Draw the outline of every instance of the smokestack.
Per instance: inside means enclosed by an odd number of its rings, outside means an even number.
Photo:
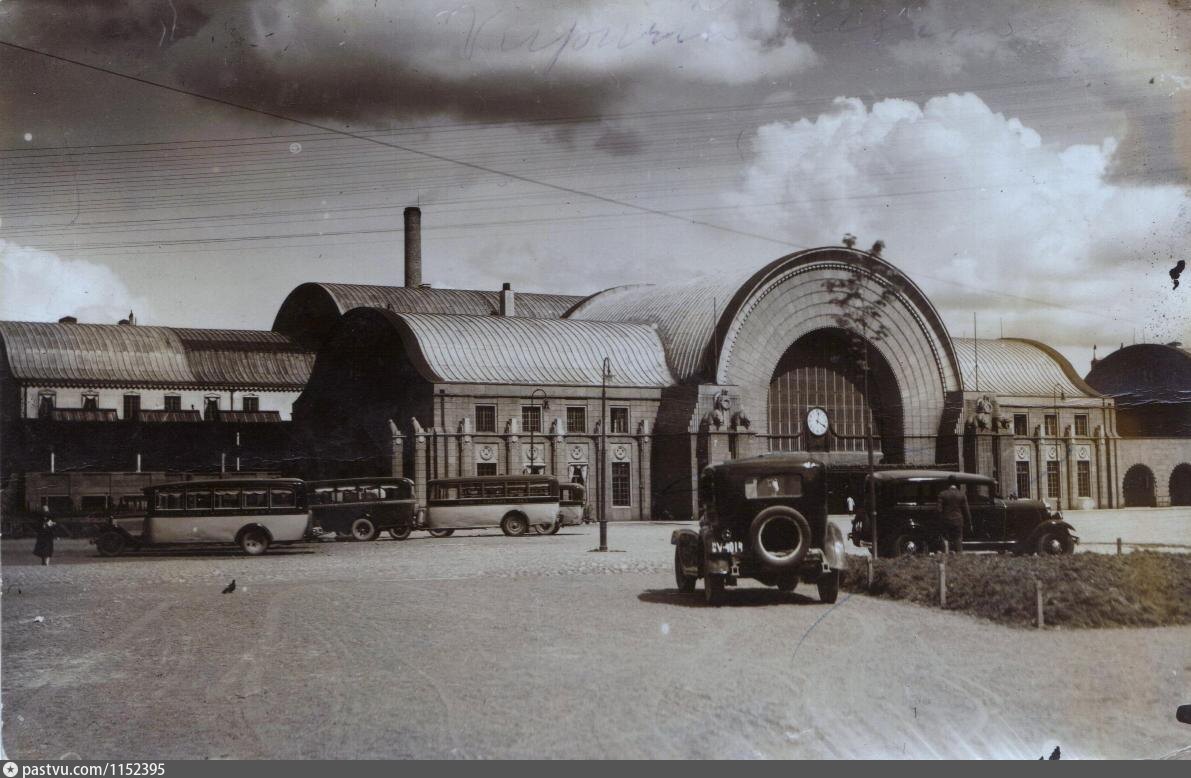
[[[421,233],[420,235],[421,212],[419,207],[407,207],[404,211],[404,237],[405,287],[410,288],[416,288],[422,286]]]
[[[500,315],[510,317],[515,316],[515,294],[511,287],[511,283],[505,282],[502,287],[500,298]]]

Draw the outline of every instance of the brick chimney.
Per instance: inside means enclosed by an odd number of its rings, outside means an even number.
[[[505,282],[502,287],[500,295],[500,315],[510,317],[515,316],[515,294],[511,287],[511,283]]]
[[[407,207],[404,211],[404,276],[405,286],[409,288],[416,288],[422,286],[421,234],[420,235],[421,212],[419,207]]]

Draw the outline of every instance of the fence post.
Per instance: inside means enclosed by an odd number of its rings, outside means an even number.
[[[1116,551],[1117,555],[1122,555],[1122,540],[1119,536],[1116,540]]]
[[[1042,583],[1040,579],[1035,579],[1037,622],[1037,628],[1044,628],[1044,615],[1043,598]]]
[[[946,608],[946,559],[941,559],[939,567],[939,585],[940,607],[944,609]]]

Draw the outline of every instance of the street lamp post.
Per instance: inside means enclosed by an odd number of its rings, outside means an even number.
[[[1059,384],[1055,383],[1052,387],[1055,423],[1054,438],[1054,445],[1055,461],[1059,463],[1060,471],[1056,502],[1056,510],[1062,510],[1062,461],[1059,457],[1059,442],[1062,437],[1062,429],[1060,419],[1060,399],[1065,400],[1065,390],[1062,390]],[[1066,444],[1064,440],[1064,456],[1066,453]]]
[[[538,409],[537,398],[540,393],[543,403],[542,408],[538,410],[537,419],[537,426],[541,426],[542,422],[542,410],[548,407],[548,399],[544,390],[539,388],[532,391],[530,395],[531,407]],[[536,455],[536,451],[534,443],[535,428],[531,425],[530,432],[529,459],[529,466],[530,474],[534,474]]]
[[[607,431],[607,381],[614,377],[611,368],[610,358],[604,357],[601,368],[601,411],[599,449],[600,465],[599,488],[599,552],[608,552],[607,537],[606,497],[607,489],[606,443]]]

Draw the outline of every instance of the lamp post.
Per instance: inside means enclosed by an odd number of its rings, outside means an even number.
[[[1061,389],[1060,385],[1056,382],[1052,387],[1055,422],[1054,439],[1055,437],[1054,450],[1056,463],[1059,463],[1060,471],[1058,487],[1058,494],[1056,497],[1056,510],[1062,510],[1062,461],[1059,457],[1059,441],[1062,436],[1062,430],[1060,418],[1060,409],[1059,404],[1060,398],[1065,402],[1065,391]],[[1066,453],[1065,440],[1064,442],[1064,456]]]
[[[600,466],[599,489],[599,552],[608,552],[607,539],[607,519],[606,515],[607,487],[606,439],[607,435],[607,381],[614,377],[612,372],[610,358],[604,357],[601,368],[601,411],[599,448]]]
[[[539,393],[543,401],[542,408],[538,410],[537,422],[536,426],[541,426],[542,422],[542,411],[548,407],[548,399],[544,390],[539,388],[532,391],[530,395],[531,407],[538,409],[537,400]],[[531,425],[530,432],[529,459],[529,466],[530,474],[534,474],[536,455],[536,451],[534,441],[535,429]]]

